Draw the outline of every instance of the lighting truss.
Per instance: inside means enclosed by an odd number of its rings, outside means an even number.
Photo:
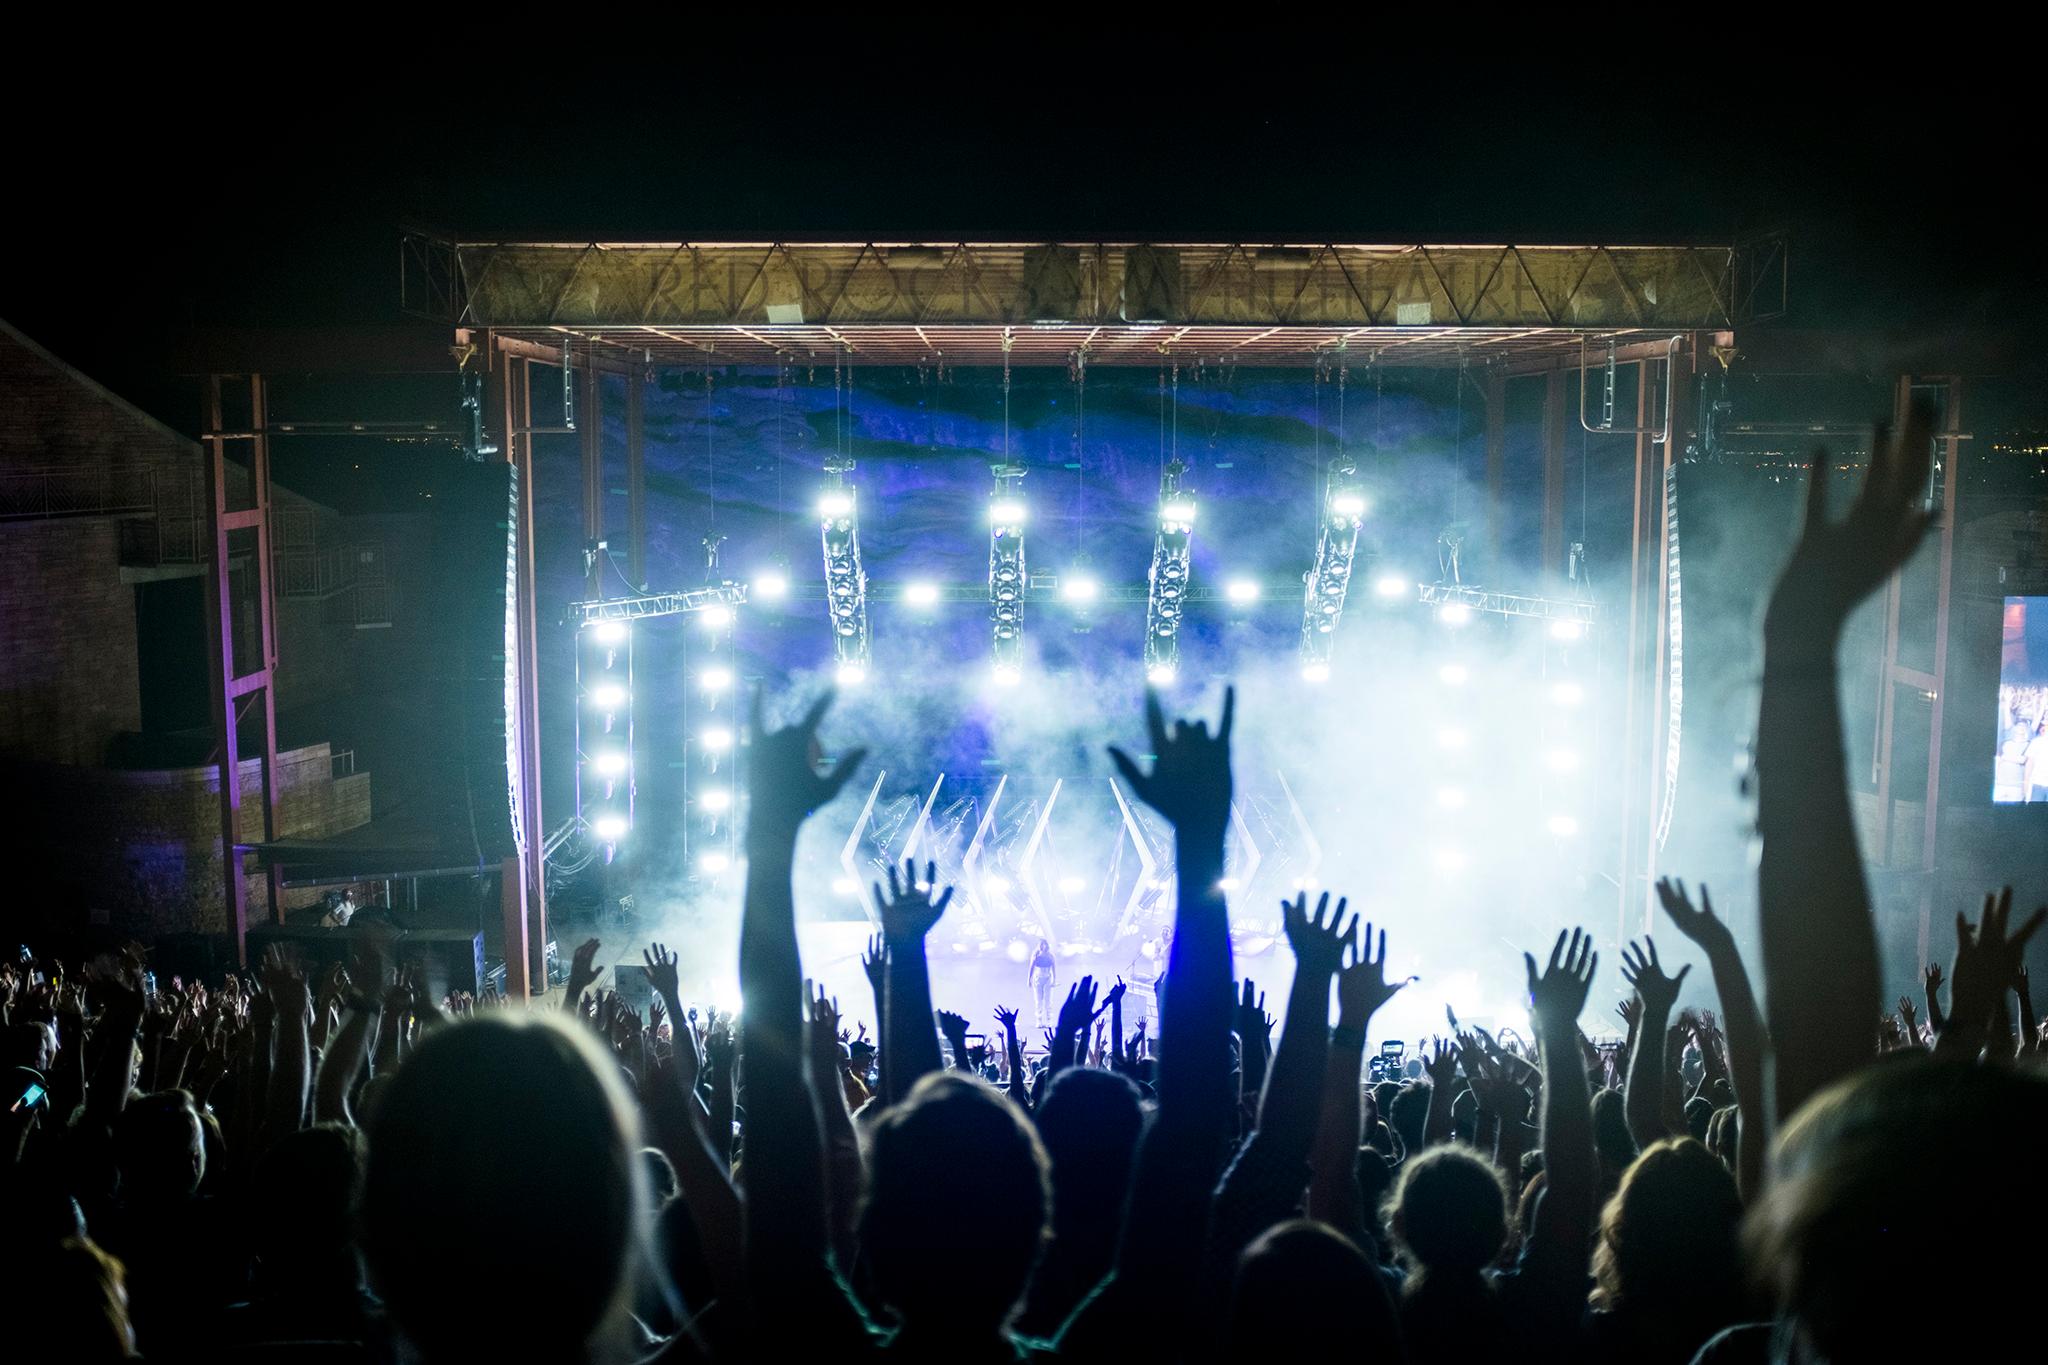
[[[566,616],[580,625],[603,621],[632,621],[674,615],[698,614],[716,606],[724,606],[729,610],[746,603],[747,595],[744,584],[727,583],[692,591],[649,594],[574,602],[566,608]]]
[[[1149,680],[1155,683],[1171,682],[1177,670],[1180,632],[1190,583],[1190,546],[1197,507],[1192,496],[1180,487],[1185,464],[1174,458],[1161,471],[1159,519],[1148,578],[1149,589],[1143,662]]]
[[[1347,461],[1336,468],[1327,490],[1321,511],[1314,564],[1305,578],[1303,617],[1299,650],[1304,670],[1327,670],[1335,634],[1343,612],[1356,556],[1359,533],[1366,508],[1365,498],[1357,482],[1355,466]]]
[[[866,598],[867,584],[859,548],[857,495],[851,477],[854,466],[852,459],[838,456],[825,466],[828,479],[818,504],[828,614],[832,627],[835,660],[840,681],[852,683],[865,679],[870,665],[870,640]]]
[[[992,636],[992,664],[996,669],[1014,671],[1021,667],[1025,599],[1028,587],[1025,553],[1025,522],[1028,510],[1022,496],[1021,483],[1026,471],[1022,466],[1000,462],[993,467],[995,483],[989,502],[990,537],[988,595]]]
[[[634,682],[631,626],[620,620],[594,620],[578,631],[576,662],[577,691],[576,734],[577,753],[576,798],[577,819],[609,864],[632,825],[635,793],[632,711]]]
[[[1594,625],[1597,613],[1595,603],[1586,600],[1549,598],[1492,591],[1458,584],[1419,584],[1419,599],[1422,604],[1434,606],[1461,604],[1474,611],[1506,616],[1531,617],[1557,622],[1572,622],[1589,629]]]

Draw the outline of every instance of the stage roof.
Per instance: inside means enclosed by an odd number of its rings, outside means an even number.
[[[404,242],[402,292],[407,310],[551,347],[578,338],[598,354],[659,364],[926,365],[1021,365],[1214,363],[1305,367],[1330,362],[1441,366],[1496,361],[1521,369],[1575,363],[1582,343],[1647,347],[1677,332],[1724,331],[1783,311],[1785,255],[1780,237],[1736,246],[1600,246],[1059,243],[632,243],[450,242],[415,234]]]

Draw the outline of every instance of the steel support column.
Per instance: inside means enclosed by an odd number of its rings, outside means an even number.
[[[266,384],[261,375],[246,376],[250,411],[246,427],[231,432],[224,419],[222,375],[213,374],[205,380],[201,433],[210,543],[206,620],[211,716],[214,730],[226,919],[239,963],[247,964],[248,905],[239,824],[241,801],[239,721],[260,705],[262,736],[260,755],[262,838],[268,843],[280,831],[274,684],[277,653],[269,532],[270,499]],[[258,655],[255,668],[244,674],[237,671],[231,540],[237,531],[253,532],[252,590]],[[229,440],[248,442],[249,507],[230,511],[225,447]],[[268,918],[279,918],[282,868],[272,865],[265,880]]]
[[[586,597],[594,599],[606,595],[605,563],[607,552],[598,549],[599,543],[605,540],[603,457],[602,442],[601,379],[594,366],[585,365],[580,376],[579,414],[577,423],[581,457],[582,489],[581,500],[587,562],[586,575]]]
[[[1504,579],[1503,548],[1505,435],[1505,377],[1498,369],[1490,369],[1484,382],[1485,418],[1487,581],[1498,583]]]
[[[1553,581],[1561,576],[1565,567],[1565,437],[1566,427],[1565,372],[1558,368],[1546,372],[1542,425],[1543,486],[1540,575],[1539,584],[1542,590],[1549,591]]]
[[[646,582],[645,543],[645,490],[644,443],[645,371],[636,367],[628,373],[626,380],[626,414],[628,522],[628,555],[629,571],[635,590],[644,590]]]

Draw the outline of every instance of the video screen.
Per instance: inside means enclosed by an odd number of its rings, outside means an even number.
[[[1996,803],[2048,802],[2048,596],[2007,597],[2004,602],[1995,763],[1992,799]]]

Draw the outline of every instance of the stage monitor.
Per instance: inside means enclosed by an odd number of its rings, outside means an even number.
[[[1992,799],[1997,804],[2048,803],[2048,596],[2017,596],[2004,599],[1997,708]]]

